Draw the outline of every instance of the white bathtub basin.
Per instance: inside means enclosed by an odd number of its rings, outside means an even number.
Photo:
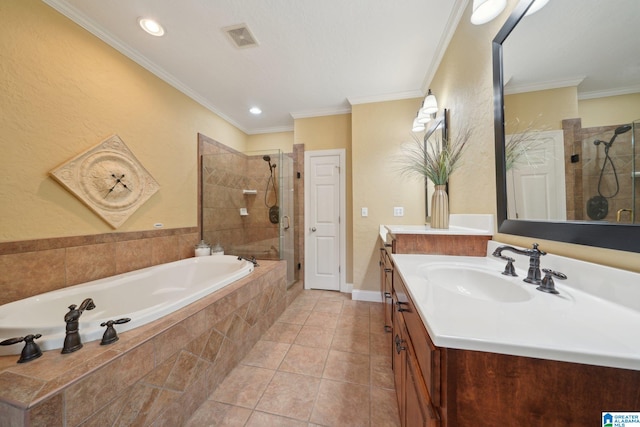
[[[513,277],[503,275],[494,268],[466,263],[454,262],[434,263],[426,264],[420,268],[420,274],[424,275],[426,280],[441,289],[450,292],[459,297],[506,303],[518,303],[530,300],[534,296],[518,283],[514,283]]]

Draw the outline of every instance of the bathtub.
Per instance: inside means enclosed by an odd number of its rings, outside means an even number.
[[[234,256],[226,255],[191,258],[146,268],[45,293],[0,306],[0,341],[10,338],[36,334],[42,335],[36,342],[43,351],[62,348],[65,335],[64,317],[70,304],[79,305],[86,298],[92,298],[97,308],[83,313],[79,323],[79,331],[83,343],[101,339],[105,329],[99,325],[109,320],[131,318],[130,322],[114,326],[119,333],[144,325],[181,308],[253,272],[254,265],[249,261],[239,260]],[[20,354],[23,343],[0,347],[0,355]]]

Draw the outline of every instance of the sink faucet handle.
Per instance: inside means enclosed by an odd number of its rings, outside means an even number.
[[[500,254],[499,258],[504,260],[508,262],[507,263],[503,272],[501,273],[504,275],[516,277],[518,276],[515,271],[515,268],[513,264],[515,260],[514,258],[509,257],[501,255]]]
[[[549,269],[545,269],[541,270],[545,273],[545,277],[542,280],[540,285],[536,289],[540,291],[553,294],[558,294],[559,292],[555,288],[554,280],[553,279],[554,277],[561,280],[566,280],[567,276],[563,273],[559,272]]]

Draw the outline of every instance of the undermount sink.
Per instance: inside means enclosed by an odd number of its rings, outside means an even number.
[[[423,266],[420,270],[424,278],[439,288],[464,297],[487,301],[515,303],[527,301],[532,298],[532,294],[525,289],[511,277],[502,275],[498,272],[477,266],[461,264],[441,264],[437,263]]]

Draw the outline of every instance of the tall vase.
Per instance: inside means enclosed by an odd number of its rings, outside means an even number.
[[[449,229],[449,213],[448,196],[446,190],[446,185],[434,185],[435,190],[432,196],[431,204],[432,202],[431,228],[444,229]]]

